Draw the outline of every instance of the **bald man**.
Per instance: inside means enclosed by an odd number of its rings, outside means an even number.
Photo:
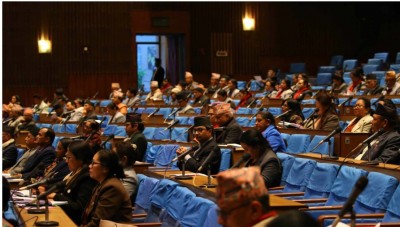
[[[199,83],[194,81],[193,76],[190,72],[186,72],[185,75],[185,81],[186,85],[185,90],[186,90],[190,91],[199,86]]]
[[[400,83],[396,82],[396,75],[395,71],[388,71],[386,74],[385,80],[386,84],[386,87],[382,92],[383,95],[399,95],[400,93]]]
[[[36,124],[34,120],[33,119],[34,110],[31,108],[25,108],[24,112],[23,113],[23,118],[19,125],[17,127],[16,134],[20,131],[29,131],[33,128],[36,128]]]

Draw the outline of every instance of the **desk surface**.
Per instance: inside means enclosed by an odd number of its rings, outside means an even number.
[[[167,171],[165,177],[166,178],[177,182],[188,188],[194,192],[198,196],[206,198],[214,202],[216,202],[215,196],[216,192],[216,188],[200,188],[199,186],[208,182],[207,177],[199,175],[193,179],[187,180],[176,180],[172,178],[174,174],[181,174],[181,171]],[[272,209],[279,212],[282,211],[293,209],[305,208],[308,207],[304,204],[285,199],[274,195],[270,195],[270,205]],[[160,172],[153,172],[147,171],[149,172],[145,172],[145,175],[159,179],[164,178],[164,171]],[[211,181],[212,184],[217,184],[216,180],[212,178]],[[189,174],[193,174],[194,173],[186,172]]]
[[[49,220],[58,222],[60,227],[73,227],[77,225],[65,214],[61,207],[56,206],[54,207],[49,207]],[[33,217],[37,216],[38,217],[37,221],[44,221],[45,219],[45,214],[28,214],[27,210],[23,209],[20,214],[20,217],[23,222],[26,222],[24,226],[30,227],[35,225],[36,218]],[[15,208],[15,209],[18,213],[22,208]]]

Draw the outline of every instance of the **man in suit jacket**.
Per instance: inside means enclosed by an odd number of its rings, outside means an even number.
[[[374,115],[373,113],[372,130],[374,133],[382,129],[383,133],[375,140],[371,141],[369,150],[367,145],[361,148],[357,154],[353,156],[355,159],[362,160],[368,160],[369,155],[372,161],[394,164],[400,164],[400,135],[397,130],[398,118],[396,110],[386,105],[378,104],[376,110]]]
[[[2,168],[3,170],[7,169],[11,167],[16,163],[17,159],[18,153],[17,149],[15,145],[14,134],[14,128],[6,126],[3,128],[2,137],[2,150],[3,148],[2,157],[2,162],[3,166]]]
[[[158,83],[158,88],[161,88],[163,80],[165,75],[165,71],[163,67],[161,65],[161,60],[160,58],[156,58],[155,61],[155,66],[156,68],[153,73],[153,77],[152,77],[151,81],[157,81]]]
[[[213,132],[212,125],[208,116],[200,116],[194,118],[194,125],[193,129],[195,140],[198,141],[199,145],[192,148],[192,152],[181,158],[178,163],[178,166],[181,170],[184,164],[185,165],[185,169],[194,172],[198,172],[198,169],[203,165],[201,172],[207,174],[208,166],[210,166],[211,174],[215,174],[219,172],[219,168],[221,159],[221,152],[213,136]],[[187,148],[181,147],[175,152],[179,155],[187,151]],[[208,163],[203,163],[211,156]]]
[[[52,163],[56,156],[56,153],[52,145],[54,140],[55,136],[53,129],[49,128],[43,128],[39,130],[39,131],[35,141],[39,147],[37,151],[28,159],[24,168],[21,172],[21,174],[16,174],[21,177],[26,181],[30,180],[31,178],[40,175],[38,174],[43,174],[45,168]]]
[[[364,91],[363,95],[377,95],[381,94],[384,88],[380,86],[379,86],[376,75],[374,74],[370,74],[366,75],[366,80],[365,85],[367,89]]]
[[[118,111],[118,106],[113,103],[111,103],[107,105],[107,113],[110,114],[111,117],[109,121],[109,124],[112,124],[125,123],[126,119],[125,115]]]
[[[234,143],[239,144],[241,135],[242,135],[243,131],[239,124],[236,121],[233,115],[233,109],[232,109],[230,104],[228,103],[222,103],[215,105],[213,108],[214,115],[217,122],[219,126],[223,128],[223,130],[221,134],[216,139],[217,143],[222,144]]]
[[[127,117],[125,130],[128,136],[130,136],[125,140],[129,140],[132,145],[133,143],[136,147],[135,151],[136,153],[136,160],[134,161],[144,161],[144,157],[147,149],[147,140],[143,133],[144,128],[145,128],[143,123],[141,119],[141,115],[135,114],[128,114]]]
[[[371,128],[373,118],[370,114],[371,110],[371,105],[369,99],[365,98],[359,98],[356,103],[354,107],[354,112],[355,118],[351,120],[347,127],[343,130],[344,132],[363,133],[369,133]]]

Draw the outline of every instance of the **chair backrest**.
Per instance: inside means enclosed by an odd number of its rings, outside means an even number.
[[[334,164],[324,163],[317,163],[311,175],[305,191],[304,198],[308,199],[311,198],[324,198],[328,197],[331,190],[333,184],[336,178],[337,171],[338,169],[338,165]]]
[[[396,73],[400,73],[400,64],[391,64],[390,66],[390,70],[394,70]]]
[[[161,140],[170,139],[171,131],[169,130],[165,130],[165,128],[162,128],[156,127],[154,132],[153,139],[156,140]]]
[[[232,153],[231,149],[224,148],[222,149],[221,150],[221,159],[219,171],[221,172],[230,168],[232,163],[231,164],[231,159]]]
[[[289,72],[293,74],[298,73],[305,73],[306,71],[306,64],[304,63],[291,63],[290,66],[290,70]]]
[[[205,221],[207,218],[208,213],[211,209],[215,209],[216,204],[209,200],[201,197],[196,197],[191,200],[191,202],[186,207],[182,208],[185,212],[184,211],[183,217],[180,222],[181,226],[203,226]]]
[[[389,53],[387,52],[383,52],[379,53],[375,53],[373,58],[376,59],[382,59],[383,63],[387,63],[389,59]]]
[[[187,125],[188,123],[189,117],[185,116],[177,116],[176,115],[175,120],[179,120],[179,123],[177,124],[182,125]]]
[[[188,136],[189,132],[187,127],[174,127],[172,130],[171,139],[174,140],[182,142],[188,142]]]
[[[125,137],[127,136],[125,128],[125,126],[117,126],[114,132],[114,135],[117,136],[121,136]]]
[[[176,157],[176,151],[179,147],[179,145],[172,144],[168,144],[166,145],[161,145],[158,150],[154,161],[154,165],[158,167],[169,167],[167,166],[171,163],[172,159]]]
[[[314,112],[315,108],[312,108],[306,107],[302,109],[302,112],[305,118],[306,118],[310,117],[313,112]]]
[[[368,172],[362,169],[346,166],[342,166],[337,177],[336,178],[332,186],[331,191],[331,192],[325,205],[343,205],[349,196],[357,180],[362,176],[367,176]]]
[[[400,64],[400,52],[398,52],[396,56],[395,64]]]
[[[283,192],[304,191],[309,181],[311,174],[314,169],[316,165],[316,161],[310,159],[296,158],[295,158],[286,180],[286,184],[283,190]]]
[[[163,224],[163,226],[175,226],[178,221],[183,218],[183,216],[185,212],[184,208],[188,206],[188,204],[197,196],[192,191],[185,187],[177,186],[171,193],[169,197],[166,202],[166,211],[164,217],[160,217]]]
[[[171,194],[174,190],[179,184],[170,180],[166,179],[161,179],[157,185],[151,193],[150,198],[150,203],[151,203],[149,208],[147,218],[146,216],[145,222],[159,222],[161,213],[165,208],[166,204],[166,202],[169,198]]]
[[[107,107],[107,105],[108,105],[113,101],[109,100],[101,100],[99,104],[100,107]]]
[[[243,107],[239,107],[237,111],[236,110],[236,114],[251,114],[252,112],[252,108]]]
[[[373,59],[368,59],[368,60],[367,64],[372,65],[377,65],[381,66],[383,64],[383,60],[382,59],[378,59],[372,58]]]
[[[385,83],[381,84],[382,81],[385,82],[384,80],[386,72],[384,71],[375,71],[371,72],[371,73],[376,75],[378,83],[378,84],[382,86],[382,85],[386,85],[384,84]],[[382,79],[383,77],[383,81]]]
[[[358,65],[358,60],[356,59],[348,59],[344,61],[343,62],[343,71],[350,71],[357,67]]]
[[[287,185],[286,184],[286,180],[292,166],[294,161],[295,161],[295,157],[286,153],[281,152],[277,152],[276,154],[279,159],[280,159],[282,167],[282,173],[281,182],[281,186]]]
[[[328,142],[326,142],[320,145],[313,153],[318,153],[327,155],[330,151],[332,155],[334,142],[334,137],[331,137],[330,140],[330,147]],[[319,142],[323,140],[326,136],[319,135],[315,135],[311,141],[307,149],[307,152],[310,152]]]
[[[318,73],[329,73],[333,74],[336,70],[336,67],[334,66],[320,66],[318,70]]]
[[[276,116],[281,114],[282,113],[282,109],[279,107],[270,107],[269,109],[268,107],[268,111],[273,115]]]
[[[25,151],[25,149],[21,148],[17,148],[17,160],[16,158],[17,162],[23,155]]]
[[[292,134],[290,137],[286,151],[289,153],[305,153],[310,142],[310,135],[304,134]]]
[[[218,221],[217,206],[215,205],[216,206],[212,206],[208,212],[207,217],[204,223],[203,227],[221,227],[223,226],[219,224]]]
[[[387,208],[391,198],[397,187],[399,183],[396,178],[382,173],[376,172],[369,172],[368,177],[368,183],[366,187],[357,199],[354,205],[355,213],[381,213],[385,212]]]
[[[52,125],[52,129],[53,129],[55,133],[65,133],[66,131],[66,126],[62,124],[54,124]]]
[[[78,125],[76,124],[66,124],[66,133],[75,134],[76,134]]]
[[[317,76],[317,85],[328,85],[332,83],[332,73],[318,73]]]
[[[246,87],[247,82],[245,81],[237,81],[237,88],[240,90],[247,88]]]
[[[159,109],[158,114],[163,114],[164,118],[165,118],[172,112],[172,108],[168,107],[162,107],[164,108],[160,108],[160,111]]]
[[[400,222],[400,186],[399,184],[392,196],[388,205],[387,210],[384,217],[382,221],[385,222]]]
[[[239,125],[243,127],[247,127],[248,126],[250,121],[249,117],[236,117],[236,120]]]
[[[380,65],[372,64],[367,64],[363,65],[363,71],[365,75],[370,74],[375,71],[378,71],[380,69]]]
[[[104,130],[103,133],[103,135],[108,136],[114,134],[115,129],[116,131],[117,125],[107,125]]]
[[[343,61],[344,58],[343,55],[335,55],[331,57],[330,64],[332,66],[336,66],[337,68],[341,68]]]
[[[139,181],[138,190],[135,202],[135,208],[133,212],[133,213],[138,214],[143,213],[147,213],[147,212],[150,207],[150,196],[152,192],[157,185],[159,181],[159,180],[154,178],[148,177],[142,174],[137,175],[139,179],[141,178],[143,179]]]

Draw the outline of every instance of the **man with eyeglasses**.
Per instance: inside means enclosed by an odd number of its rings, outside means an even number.
[[[382,92],[383,95],[396,95],[400,94],[400,83],[396,82],[396,72],[394,71],[387,71],[385,77],[386,87]]]
[[[189,100],[191,93],[187,91],[182,91],[176,94],[176,99],[178,103],[180,109],[181,110],[176,113],[180,114],[194,114],[195,112],[193,108],[189,103]]]
[[[380,86],[379,86],[376,75],[374,74],[367,74],[366,76],[366,80],[365,85],[367,89],[364,91],[363,95],[377,95],[381,94],[384,88]]]
[[[250,167],[248,168],[232,169],[222,172],[217,175],[217,181],[218,183],[216,196],[218,208],[218,220],[219,224],[229,227],[254,226],[266,226],[277,215],[276,212],[270,210],[269,201],[269,196],[262,177],[260,174],[260,167]]]
[[[221,152],[213,136],[213,130],[212,125],[208,116],[200,116],[194,118],[194,124],[193,128],[194,136],[195,141],[200,144],[191,148],[192,152],[183,157],[178,162],[178,166],[181,170],[184,164],[185,165],[185,169],[192,172],[197,172],[200,166],[206,166],[206,168],[202,168],[202,173],[206,174],[209,167],[212,174],[216,174],[219,172],[219,168],[221,159]],[[187,148],[183,147],[179,147],[176,152],[178,156],[179,155],[187,151]],[[204,163],[210,154],[211,156],[208,163]]]
[[[215,117],[216,122],[222,130],[222,134],[221,132],[217,137],[216,140],[218,144],[223,144],[234,143],[239,144],[240,142],[240,138],[243,132],[242,128],[240,126],[236,121],[234,117],[233,112],[234,112],[229,103],[219,103],[213,107],[214,119]]]

